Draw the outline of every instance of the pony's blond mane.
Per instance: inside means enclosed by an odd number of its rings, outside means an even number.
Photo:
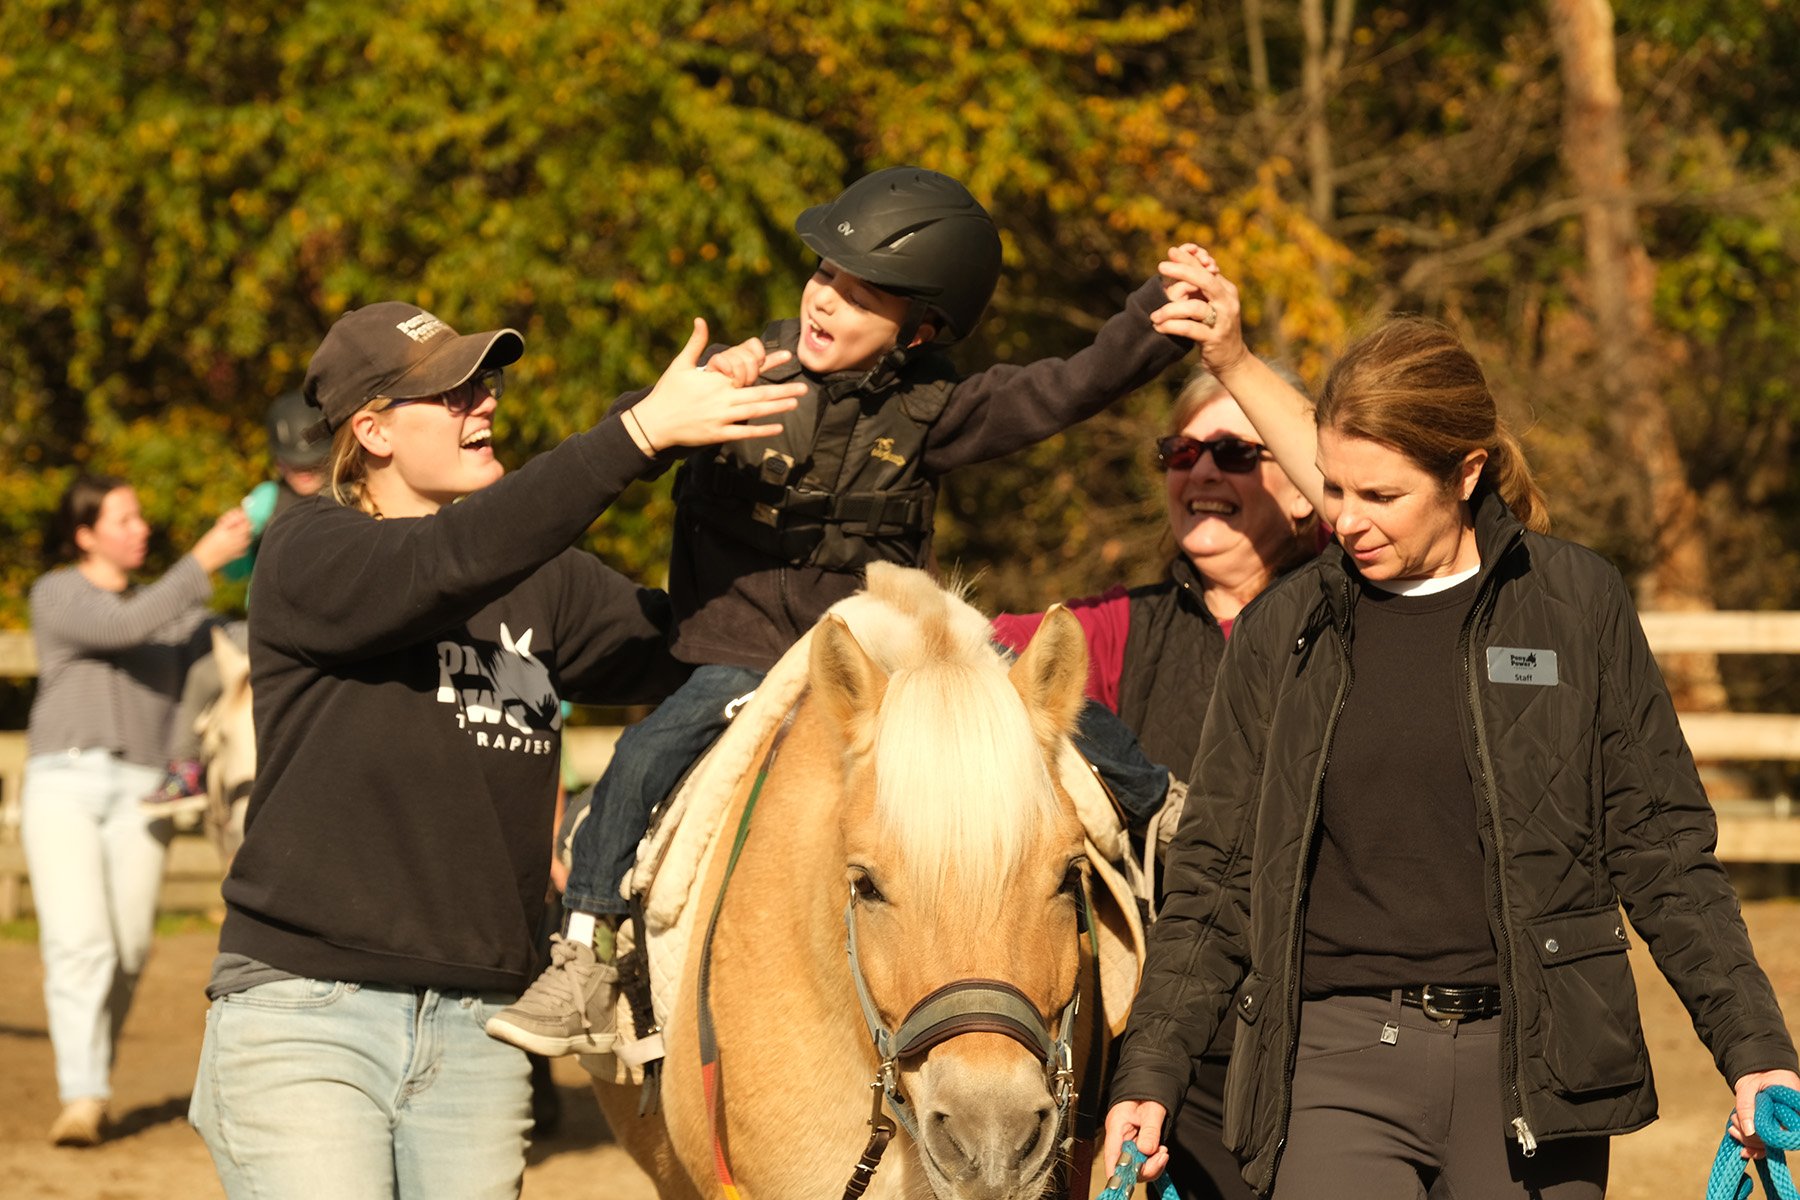
[[[867,591],[838,607],[862,646],[890,675],[875,732],[876,814],[881,834],[900,850],[918,885],[941,895],[948,887],[979,905],[999,902],[1006,877],[1029,849],[1033,833],[1057,817],[1058,803],[1046,760],[1023,702],[1008,678],[1007,665],[989,644],[988,620],[956,594],[941,589],[922,573],[876,564],[869,569]]]

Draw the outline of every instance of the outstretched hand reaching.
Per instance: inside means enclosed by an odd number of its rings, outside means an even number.
[[[807,389],[803,381],[740,387],[727,372],[699,368],[699,357],[708,341],[705,321],[696,318],[690,338],[646,396],[625,413],[623,422],[642,452],[654,455],[675,446],[695,447],[772,435],[781,429],[778,423],[756,423],[760,419],[792,410]]]

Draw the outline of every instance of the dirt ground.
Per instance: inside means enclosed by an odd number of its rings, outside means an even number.
[[[214,934],[203,926],[161,937],[123,1040],[115,1082],[116,1135],[106,1145],[86,1151],[52,1149],[42,1136],[56,1112],[51,1053],[45,1029],[41,970],[34,943],[0,940],[0,1194],[13,1200],[204,1200],[222,1195],[203,1146],[184,1119],[201,1037],[205,1004],[202,987],[213,950]],[[1620,1200],[1655,1200],[1701,1196],[1731,1099],[1680,1007],[1639,944],[1631,949],[1664,1116],[1653,1127],[1615,1142],[1610,1196]],[[566,1114],[557,1134],[532,1148],[525,1195],[650,1200],[650,1184],[611,1139],[578,1069],[565,1061],[556,1075]],[[1800,904],[1761,900],[1745,906],[1751,932],[1788,1013],[1800,1013]]]

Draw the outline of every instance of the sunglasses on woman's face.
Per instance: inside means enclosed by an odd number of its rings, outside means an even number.
[[[504,370],[500,368],[492,368],[478,372],[468,380],[446,392],[434,395],[392,401],[387,405],[388,409],[410,404],[427,403],[442,404],[452,415],[465,416],[476,408],[486,396],[490,395],[497,401],[503,396],[505,384]]]
[[[1216,466],[1222,471],[1230,473],[1247,473],[1254,470],[1267,453],[1265,446],[1232,436],[1200,440],[1181,435],[1159,438],[1156,443],[1156,464],[1163,471],[1191,469],[1208,452],[1212,453]]]

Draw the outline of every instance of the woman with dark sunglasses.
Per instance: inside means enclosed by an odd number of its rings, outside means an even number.
[[[1198,745],[1215,674],[1238,612],[1280,575],[1312,557],[1323,544],[1315,509],[1266,450],[1245,413],[1204,365],[1189,378],[1171,409],[1165,434],[1146,449],[1164,478],[1171,556],[1160,581],[1137,587],[1116,586],[1097,596],[1065,602],[1087,631],[1090,651],[1089,700],[1081,715],[1076,744],[1099,771],[1138,830],[1166,841],[1187,790],[1184,780]],[[1187,1200],[1249,1200],[1251,1194],[1221,1139],[1224,1078],[1231,1042],[1228,1029],[1207,1050],[1196,1065],[1172,1144],[1176,1160],[1172,1172]],[[1043,614],[1002,614],[993,621],[995,639],[1016,651],[1024,649]],[[1297,375],[1279,367],[1291,387],[1304,388]],[[1205,355],[1211,327],[1196,339]]]
[[[303,391],[332,437],[328,487],[272,522],[259,554],[250,626],[258,766],[241,846],[222,889],[227,910],[208,994],[213,999],[190,1118],[210,1148],[229,1197],[516,1197],[523,1177],[530,1090],[526,1054],[484,1034],[486,1016],[514,1000],[533,974],[532,950],[547,891],[563,697],[604,704],[660,700],[689,672],[669,654],[667,597],[636,586],[572,544],[630,482],[653,470],[656,451],[761,437],[778,426],[748,422],[792,409],[800,384],[736,387],[725,375],[697,370],[704,324],[646,397],[624,417],[613,416],[508,474],[491,445],[506,368],[524,353],[522,337],[508,329],[466,336],[411,304],[381,302],[340,317],[312,357]]]
[[[1736,1097],[1728,1125],[1749,1158],[1764,1153],[1751,1122],[1758,1090],[1800,1086],[1794,1046],[1714,849],[1717,825],[1622,577],[1596,554],[1547,534],[1548,510],[1476,358],[1447,325],[1412,317],[1386,319],[1339,356],[1314,410],[1241,345],[1236,288],[1204,257],[1198,284],[1217,319],[1188,333],[1209,340],[1209,360],[1330,523],[1336,543],[1269,590],[1238,622],[1215,685],[1183,819],[1167,856],[1164,901],[1112,1085],[1106,1156],[1135,1139],[1153,1177],[1168,1161],[1159,1142],[1206,1047],[1224,1026],[1237,1030],[1226,1090],[1226,1138],[1259,1194],[1288,1197],[1597,1200],[1605,1193],[1610,1138],[1654,1121],[1657,1104],[1628,955],[1627,918],[1680,998]]]

